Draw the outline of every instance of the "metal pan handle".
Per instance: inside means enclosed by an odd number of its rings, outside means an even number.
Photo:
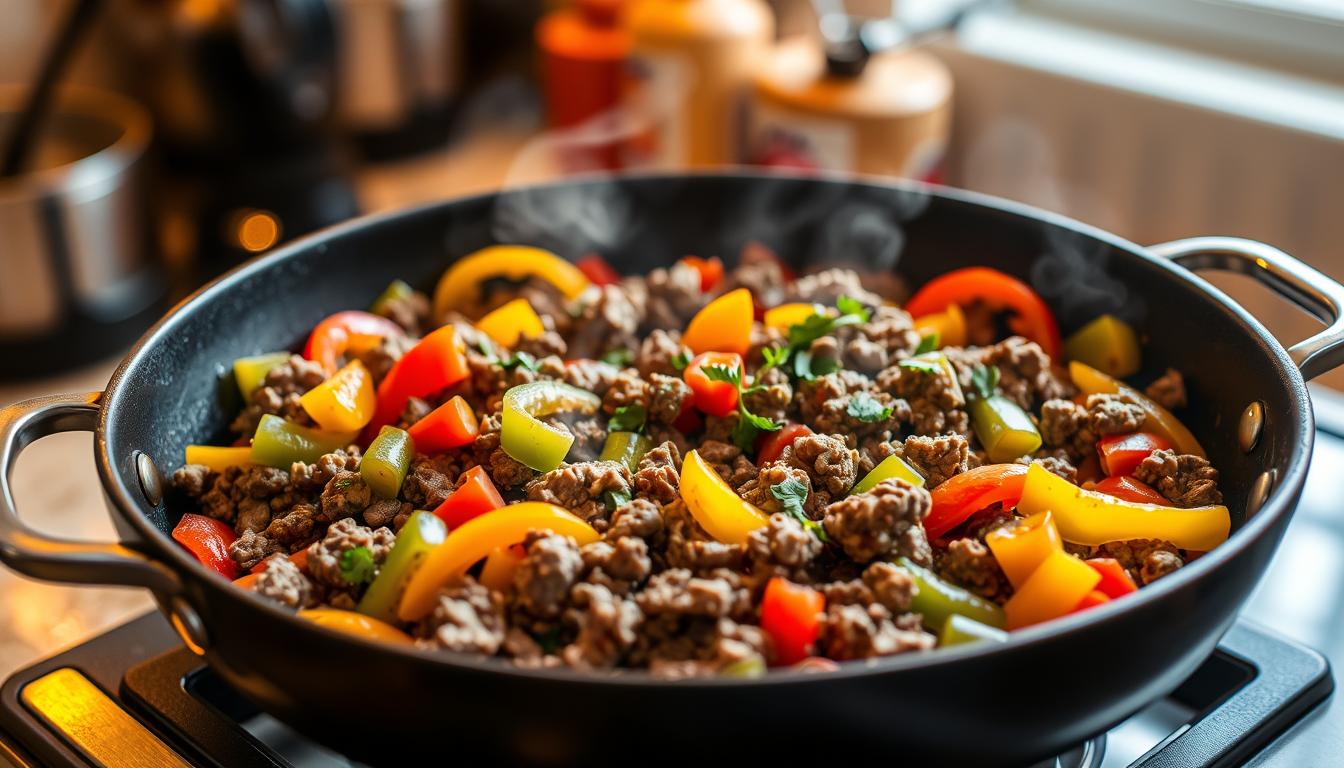
[[[1344,363],[1344,285],[1278,249],[1253,240],[1229,237],[1197,237],[1148,246],[1149,251],[1192,271],[1211,269],[1237,272],[1250,276],[1319,319],[1328,326],[1323,331],[1288,348],[1288,354],[1299,368],[1304,379],[1309,380]]]
[[[35,578],[58,582],[146,587],[165,598],[180,592],[181,582],[169,568],[119,543],[84,542],[59,539],[35,531],[24,524],[18,515],[9,479],[18,456],[31,442],[46,436],[71,431],[94,431],[97,425],[101,393],[45,396],[21,402],[0,410],[0,559],[11,569]]]

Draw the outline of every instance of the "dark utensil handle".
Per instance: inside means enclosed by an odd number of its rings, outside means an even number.
[[[1288,354],[1298,366],[1304,378],[1309,380],[1344,363],[1344,286],[1333,279],[1284,252],[1266,244],[1246,239],[1227,237],[1197,237],[1150,246],[1148,250],[1193,271],[1212,269],[1236,272],[1250,276],[1319,319],[1328,326],[1323,331],[1288,348]]]
[[[49,435],[73,431],[94,431],[98,423],[100,393],[42,397],[17,403],[0,410],[0,558],[9,568],[31,577],[58,582],[147,587],[161,597],[168,598],[180,591],[181,582],[171,569],[121,544],[64,540],[37,532],[25,525],[18,515],[10,483],[10,476],[18,456],[33,441]]]

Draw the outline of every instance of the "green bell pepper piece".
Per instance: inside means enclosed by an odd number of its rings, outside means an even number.
[[[1137,373],[1141,367],[1141,350],[1137,335],[1130,325],[1111,315],[1102,315],[1087,324],[1064,341],[1064,351],[1067,359],[1079,361],[1104,372],[1115,378],[1123,378]]]
[[[392,426],[384,426],[364,454],[360,464],[361,477],[374,493],[383,498],[391,499],[397,496],[415,453],[414,441],[406,431]]]
[[[910,610],[922,614],[924,626],[932,631],[940,631],[949,616],[956,614],[962,615],[992,627],[1001,628],[1005,622],[1003,610],[999,605],[979,597],[960,587],[948,583],[930,571],[914,563],[907,558],[901,557],[895,563],[912,576],[917,589],[911,603]]]
[[[431,512],[417,511],[410,516],[397,536],[393,549],[387,556],[377,575],[357,605],[358,612],[389,623],[396,623],[396,608],[403,593],[406,581],[420,564],[421,560],[444,540],[447,534],[447,528],[443,521]]]
[[[389,302],[397,300],[405,300],[413,294],[413,289],[409,284],[397,278],[391,282],[379,296],[375,299],[370,308],[370,313],[382,315]]]
[[[331,432],[295,424],[275,415],[269,414],[262,416],[252,441],[250,457],[254,463],[288,470],[294,462],[315,463],[324,455],[348,446],[356,439],[357,433],[347,433]]]
[[[1022,456],[1034,453],[1042,445],[1042,438],[1037,428],[1025,411],[1013,401],[1001,395],[972,400],[968,405],[972,428],[993,463],[1008,463]]]
[[[545,380],[519,385],[511,388],[504,393],[500,437],[501,448],[511,457],[538,472],[547,472],[557,468],[565,458],[575,437],[568,430],[543,422],[541,418],[565,411],[575,411],[591,415],[601,407],[601,399],[594,394],[557,381]]]
[[[890,478],[898,478],[906,481],[915,486],[925,486],[925,478],[912,468],[900,457],[893,455],[885,458],[860,480],[851,490],[851,494],[860,494],[871,490],[879,483]]]
[[[240,358],[234,361],[233,366],[234,377],[244,402],[250,402],[251,396],[263,383],[268,372],[273,368],[287,361],[292,353],[286,352],[276,352]]]
[[[954,613],[948,616],[939,635],[939,647],[945,647],[981,641],[1006,642],[1009,636],[1007,632],[987,625],[966,616]]]
[[[747,679],[762,677],[766,671],[766,664],[763,657],[758,654],[753,654],[726,665],[719,670],[719,676],[732,678]]]
[[[652,442],[649,438],[639,433],[622,431],[617,431],[609,433],[599,460],[623,463],[632,473],[637,471],[639,462],[643,455],[653,447]]]

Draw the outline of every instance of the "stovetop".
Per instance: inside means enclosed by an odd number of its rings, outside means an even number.
[[[1058,757],[1029,768],[1163,768],[1241,765],[1280,768],[1344,763],[1344,712],[1330,695],[1334,686],[1329,661],[1344,664],[1344,486],[1344,399],[1314,391],[1319,432],[1306,490],[1275,562],[1233,628],[1201,668],[1169,696],[1144,709],[1109,732]],[[150,613],[12,675],[0,690],[0,766],[192,766],[333,768],[355,764],[313,743],[260,711],[228,688],[185,648],[160,614]]]

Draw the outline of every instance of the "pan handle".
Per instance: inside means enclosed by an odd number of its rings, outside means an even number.
[[[1319,333],[1288,348],[1288,355],[1298,366],[1304,379],[1309,380],[1344,363],[1344,285],[1282,251],[1263,243],[1247,239],[1228,237],[1197,237],[1148,246],[1149,251],[1192,271],[1211,269],[1238,272],[1252,277],[1322,321],[1328,326]]]
[[[181,591],[181,582],[169,568],[122,544],[64,540],[42,534],[25,525],[18,515],[9,479],[18,456],[34,440],[57,433],[96,430],[101,393],[43,396],[0,409],[0,559],[11,569],[34,578],[58,582],[146,587],[165,599]]]

